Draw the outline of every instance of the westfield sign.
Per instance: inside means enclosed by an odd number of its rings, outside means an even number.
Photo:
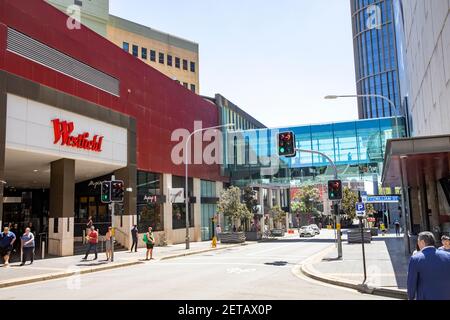
[[[74,130],[74,126],[73,122],[62,121],[59,119],[52,120],[54,132],[54,144],[61,143],[62,146],[65,146],[97,152],[102,152],[102,145],[104,137],[96,135],[90,140],[90,134],[86,132],[76,135],[72,135]]]

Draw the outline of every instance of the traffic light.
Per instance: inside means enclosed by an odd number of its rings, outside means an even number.
[[[278,134],[278,152],[279,156],[291,157],[295,157],[296,155],[295,138],[295,134],[292,132],[283,132]]]
[[[101,202],[104,203],[110,203],[111,201],[111,182],[109,181],[103,181],[101,185]]]
[[[342,200],[342,181],[340,180],[330,180],[332,181],[328,181],[328,194],[329,200]]]
[[[125,190],[124,183],[123,181],[112,181],[111,184],[112,184],[111,189],[111,201],[114,202],[123,202],[124,198],[124,194]]]

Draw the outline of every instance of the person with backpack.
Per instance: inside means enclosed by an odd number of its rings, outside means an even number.
[[[148,231],[145,235],[144,233],[144,239],[143,239],[146,244],[147,249],[146,254],[146,261],[152,260],[153,259],[152,254],[153,256],[153,250],[155,242],[155,239],[153,234],[152,227],[150,227],[149,226]],[[150,260],[149,258],[150,255]]]

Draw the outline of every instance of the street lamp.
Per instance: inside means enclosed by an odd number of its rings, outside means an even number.
[[[200,132],[216,129],[223,128],[229,128],[234,127],[234,124],[225,124],[227,125],[222,125],[206,128],[199,129],[192,132],[188,137],[185,144],[185,197],[185,201],[186,235],[186,249],[187,251],[190,247],[189,224],[189,206],[188,185],[188,159],[190,159],[189,151],[188,145],[190,141],[192,136]]]
[[[400,112],[399,110],[393,102],[393,101],[382,95],[374,94],[365,94],[361,95],[329,95],[325,96],[325,99],[330,100],[341,98],[378,98],[388,102],[395,112],[395,119],[396,133],[397,133],[396,137],[400,139],[400,135],[398,123],[398,117],[400,116]]]

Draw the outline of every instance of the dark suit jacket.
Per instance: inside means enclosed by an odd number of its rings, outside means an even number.
[[[411,300],[450,300],[450,253],[432,248],[427,248],[411,257],[409,265],[407,288],[408,288],[408,298]]]

